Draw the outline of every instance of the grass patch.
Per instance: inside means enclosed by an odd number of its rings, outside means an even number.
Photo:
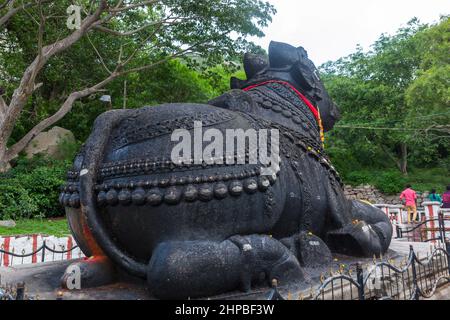
[[[9,236],[22,235],[39,234],[52,235],[58,237],[68,236],[70,232],[66,218],[58,218],[56,219],[24,219],[16,221],[16,227],[10,228],[0,227],[0,236]]]

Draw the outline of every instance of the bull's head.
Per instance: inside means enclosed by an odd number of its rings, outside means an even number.
[[[264,56],[252,54],[246,54],[244,58],[244,68],[248,79],[245,81],[234,78],[231,79],[231,87],[234,89],[239,89],[255,83],[274,79],[286,81],[292,84],[310,100],[314,105],[319,107],[320,113],[325,132],[331,129],[340,116],[338,108],[332,101],[321,80],[317,69],[313,63],[308,57],[307,53],[303,47],[296,48],[288,44],[271,41],[269,48],[269,62]]]

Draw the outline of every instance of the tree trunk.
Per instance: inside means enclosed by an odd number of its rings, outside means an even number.
[[[389,149],[389,148],[384,145],[380,144],[381,148],[385,153],[396,165],[396,166],[402,174],[407,175],[407,147],[406,143],[401,143],[400,146],[400,160],[397,155],[397,154],[392,153]]]
[[[400,170],[402,173],[402,174],[406,175],[408,174],[407,169],[407,160],[408,152],[406,143],[401,143],[400,148],[401,155],[400,162]]]
[[[3,173],[9,170],[10,167],[9,162],[6,158],[6,142],[4,143],[0,139],[0,173]]]

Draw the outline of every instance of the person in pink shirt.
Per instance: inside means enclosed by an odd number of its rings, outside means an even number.
[[[405,190],[401,193],[400,198],[401,200],[405,198],[405,206],[407,210],[408,223],[411,223],[411,210],[413,213],[412,222],[415,222],[417,214],[416,203],[417,196],[415,191],[412,189],[410,184],[407,184]]]
[[[450,208],[450,185],[448,185],[444,194],[443,192],[442,199],[442,208]]]

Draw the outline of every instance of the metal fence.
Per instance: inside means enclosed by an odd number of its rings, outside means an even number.
[[[436,293],[436,289],[450,282],[450,242],[446,242],[444,247],[436,247],[427,257],[420,259],[411,245],[408,258],[397,265],[392,261],[385,261],[375,262],[364,271],[360,263],[356,263],[354,268],[342,269],[332,276],[321,280],[321,285],[313,291],[312,287],[308,294],[301,293],[293,299],[304,300],[417,300],[421,298],[430,298]],[[290,293],[285,299],[278,291],[276,286],[267,295],[267,300],[289,300],[293,298]]]
[[[25,264],[24,259],[28,257],[34,257],[31,263],[44,262],[55,261],[68,260],[74,258],[81,258],[83,255],[80,249],[75,257],[72,254],[72,252],[79,247],[75,245],[68,249],[66,249],[64,245],[60,245],[61,250],[57,250],[54,244],[51,247],[47,245],[46,241],[44,240],[42,245],[34,251],[28,253],[27,254],[23,248],[20,253],[16,252],[14,248],[10,251],[6,251],[2,248],[0,248],[0,266],[3,264],[5,259],[8,259],[8,266]]]
[[[441,211],[437,218],[427,219],[422,221],[415,226],[411,228],[403,228],[396,224],[396,238],[408,239],[406,240],[415,241],[425,242],[434,241],[438,241],[445,242],[446,236],[446,232],[449,233],[450,229],[445,227],[445,221],[450,221],[450,217],[445,217]],[[438,223],[437,227],[431,228],[426,226],[431,222],[436,222]],[[436,237],[428,237],[428,233],[431,231],[439,235]]]
[[[445,242],[445,247],[436,247],[426,258],[420,259],[411,245],[407,259],[396,265],[391,261],[385,261],[375,262],[364,271],[362,265],[358,263],[342,268],[334,275],[325,279],[321,278],[321,285],[315,290],[311,289],[309,294],[300,293],[297,299],[302,300],[417,300],[421,298],[431,298],[439,287],[450,282],[450,242]],[[42,246],[36,250],[27,254],[18,254],[1,250],[0,253],[7,254],[20,259],[35,254],[41,253],[41,261],[45,263],[46,251],[53,252],[53,261],[64,260],[64,255],[77,247],[77,245],[68,250],[56,250],[47,246],[45,241]],[[0,300],[24,299],[20,289],[7,289],[0,287]],[[267,300],[286,300],[279,292],[276,283],[266,296]],[[59,259],[54,256],[59,254],[63,256]],[[289,293],[287,299],[292,299]]]
[[[439,241],[440,247],[435,247],[426,257],[421,259],[411,245],[408,257],[396,265],[391,261],[376,261],[365,270],[360,263],[348,265],[344,269],[341,264],[338,272],[327,278],[321,277],[321,284],[315,290],[311,289],[308,294],[300,293],[296,298],[300,300],[413,300],[432,297],[438,288],[450,282],[450,243],[446,237],[445,219],[441,212],[437,218],[423,221],[412,228],[408,229],[397,228],[397,238],[411,238],[410,233],[416,241],[418,233],[421,241]],[[79,249],[77,257],[71,254],[79,246],[75,245],[67,249],[62,244],[59,251],[55,245],[49,246],[44,239],[42,246],[27,254],[24,249],[19,253],[15,252],[14,248],[9,252],[0,247],[0,267],[5,258],[9,260],[9,265],[18,264],[23,264],[26,257],[34,256],[33,262],[42,262],[66,260],[73,258],[79,258],[84,255]],[[430,230],[424,227],[429,221],[438,221],[438,226],[435,231],[439,235],[434,238],[427,238],[422,235]],[[267,300],[282,300],[286,299],[279,293],[276,285],[267,294]],[[9,294],[3,289],[0,295],[5,299]],[[20,287],[18,295],[21,300]],[[292,299],[289,293],[287,299]]]

